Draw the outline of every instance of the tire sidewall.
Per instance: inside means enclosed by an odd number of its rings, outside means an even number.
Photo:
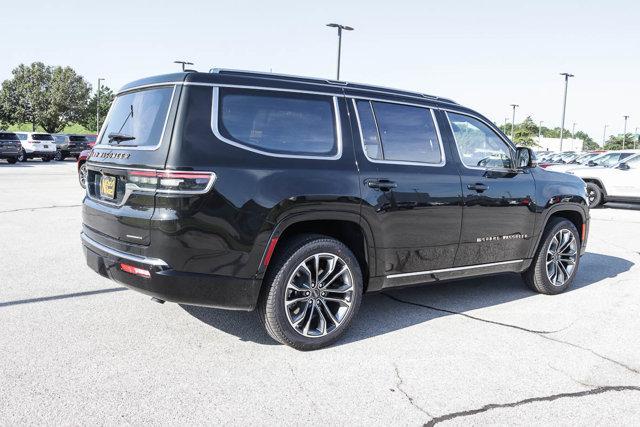
[[[326,346],[338,339],[348,327],[358,311],[362,297],[362,275],[359,264],[351,251],[342,243],[333,239],[327,238],[312,241],[303,245],[292,254],[281,267],[273,280],[267,303],[274,309],[275,319],[279,328],[286,336],[287,344],[302,350],[310,350]],[[354,287],[353,298],[351,309],[336,330],[324,337],[311,338],[303,336],[290,325],[284,304],[287,281],[302,261],[317,253],[330,253],[338,256],[347,264],[353,277]]]

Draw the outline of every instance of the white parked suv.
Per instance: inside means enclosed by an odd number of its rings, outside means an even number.
[[[583,157],[580,161],[575,163],[557,164],[548,166],[546,169],[551,171],[562,172],[567,172],[571,170],[588,166],[591,167],[595,166],[612,167],[614,166],[628,157],[640,153],[640,150],[616,150],[598,154],[597,154],[592,157]]]
[[[587,186],[587,190],[589,201],[589,207],[594,208],[603,203],[611,201],[632,202],[640,202],[640,153],[625,159],[613,167],[591,167],[574,169],[566,173],[575,175],[583,179]]]
[[[16,132],[21,142],[22,148],[19,154],[18,160],[24,162],[31,158],[41,158],[43,162],[51,161],[55,156],[57,151],[55,141],[51,134],[39,132]]]

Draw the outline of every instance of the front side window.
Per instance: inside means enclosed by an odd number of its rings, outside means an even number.
[[[512,169],[512,162],[511,151],[508,145],[490,128],[485,124],[478,120],[472,117],[455,113],[448,113],[450,123],[461,160],[465,166],[475,168],[503,168]]]
[[[372,101],[356,101],[366,155],[371,159],[431,164],[441,164],[443,159],[442,153],[431,110],[427,108],[382,102]]]
[[[116,96],[108,115],[108,122],[103,126],[104,130],[99,143],[103,145],[125,146],[131,147],[155,146],[160,143],[174,88],[171,86],[135,91]]]
[[[338,147],[333,98],[329,96],[260,90],[221,88],[219,103],[219,130],[224,137],[244,146],[271,153],[286,155],[300,155],[329,157],[337,155]]]

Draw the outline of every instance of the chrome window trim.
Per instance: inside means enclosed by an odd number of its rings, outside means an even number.
[[[92,239],[83,232],[81,232],[81,239],[90,251],[92,247],[116,257],[119,258],[125,259],[139,263],[159,267],[170,267],[164,260],[131,254],[114,249],[102,244]]]
[[[370,101],[376,101],[372,99],[353,97],[350,96],[355,113],[359,134],[360,143],[363,152],[367,160],[372,163],[389,164],[437,167],[444,167],[446,164],[446,156],[438,123],[435,115],[434,108],[423,105],[415,104],[407,104],[399,102],[393,102],[398,104],[428,109],[430,111],[436,132],[441,153],[441,161],[437,163],[414,162],[408,161],[395,160],[373,159],[368,156],[364,142],[364,137],[359,114],[356,103],[357,100],[369,101],[371,107],[373,108]],[[381,136],[378,130],[378,132],[380,145],[383,153],[384,151],[384,144]],[[377,127],[378,125],[376,119],[374,115],[374,121]],[[379,102],[388,102],[383,100],[379,100]]]
[[[470,113],[456,110],[446,109],[442,109],[444,112],[454,140],[454,144],[459,157],[460,162],[463,167],[470,170],[481,170],[485,171],[489,170],[502,171],[511,171],[515,169],[503,168],[492,168],[473,166],[467,166],[462,159],[455,133],[452,127],[450,118],[449,117],[449,112],[470,117],[479,121],[486,125],[495,133],[498,138],[506,144],[511,153],[512,163],[515,152],[515,146],[509,141],[504,139],[494,127],[486,121],[475,115]]]
[[[386,278],[390,279],[397,278],[417,276],[433,274],[447,272],[459,271],[479,268],[483,268],[502,265],[505,265],[522,262],[525,260],[523,259],[519,259],[517,260],[505,261],[499,262],[480,264],[458,267],[416,272],[387,275]]]
[[[165,135],[166,130],[169,119],[170,113],[175,101],[177,85],[173,83],[163,83],[161,84],[146,85],[134,88],[125,91],[119,92],[116,96],[144,90],[161,86],[172,87],[172,93],[167,110],[159,141],[156,145],[135,147],[129,146],[117,146],[98,144],[98,141],[101,141],[103,134],[106,130],[106,126],[111,116],[112,108],[110,108],[96,140],[96,145],[94,145],[93,149],[99,148],[104,149],[147,151],[154,151],[159,148]]]
[[[213,85],[211,124],[211,128],[216,138],[228,144],[244,150],[271,157],[322,160],[337,160],[341,158],[343,150],[342,130],[339,106],[337,96],[333,94],[323,93],[319,94],[332,98],[333,109],[335,125],[334,128],[337,150],[335,155],[316,155],[288,154],[276,153],[257,149],[233,140],[229,139],[222,135],[219,129],[220,114],[219,107],[220,95],[219,93],[220,87],[227,87],[273,91],[291,92],[298,93],[309,93],[296,90],[282,90],[278,88],[257,87],[253,87],[230,85]]]

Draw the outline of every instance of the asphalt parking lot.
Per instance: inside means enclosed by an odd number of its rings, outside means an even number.
[[[270,341],[255,314],[158,303],[97,275],[85,266],[79,238],[82,194],[72,161],[45,164],[36,160],[12,166],[0,164],[0,424],[167,424],[171,423],[286,424],[482,424],[637,424],[640,413],[640,208],[624,205],[593,210],[590,241],[573,289],[559,296],[537,295],[527,289],[517,275],[506,275],[394,291],[366,296],[355,324],[336,346],[306,354]]]

